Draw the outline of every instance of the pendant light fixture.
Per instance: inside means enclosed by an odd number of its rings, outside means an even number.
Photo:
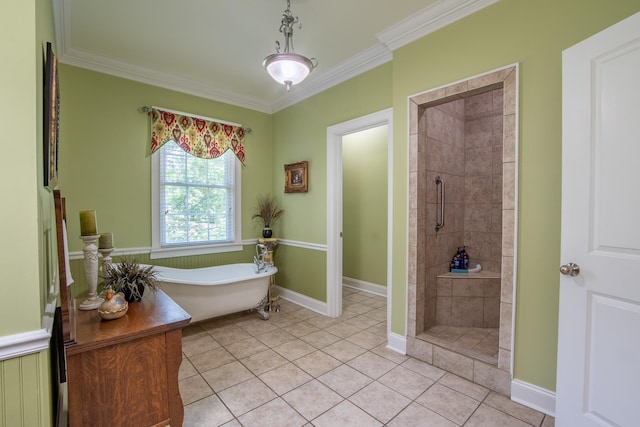
[[[292,86],[303,81],[317,65],[317,61],[314,57],[310,59],[294,52],[293,43],[293,25],[298,24],[301,29],[301,24],[298,17],[294,17],[290,10],[290,0],[287,0],[287,7],[283,14],[279,31],[284,34],[285,40],[285,45],[282,54],[280,51],[280,44],[277,40],[275,43],[276,53],[268,56],[264,59],[263,64],[266,70],[273,79],[279,83],[284,84],[288,92]]]

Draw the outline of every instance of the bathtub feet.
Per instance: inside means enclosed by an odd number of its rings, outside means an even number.
[[[267,294],[255,307],[255,308],[260,316],[263,320],[268,320],[269,318],[269,314],[266,310],[266,306],[267,307],[269,302],[269,298]]]

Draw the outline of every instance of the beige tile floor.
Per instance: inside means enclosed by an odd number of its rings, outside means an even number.
[[[474,427],[481,426],[555,426],[553,418],[513,402],[504,396],[416,359],[398,354],[386,348],[386,299],[344,286],[343,291],[343,315],[339,318],[329,318],[282,299],[280,312],[271,312],[271,320],[260,320],[256,313],[244,313],[190,325],[184,331],[182,364],[180,370],[180,390],[185,408],[184,426],[213,426],[400,426]]]

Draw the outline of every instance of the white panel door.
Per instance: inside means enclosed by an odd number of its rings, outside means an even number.
[[[560,427],[587,426],[640,426],[640,191],[638,177],[640,169],[640,12],[563,52],[562,234],[558,358],[556,405],[556,425]]]

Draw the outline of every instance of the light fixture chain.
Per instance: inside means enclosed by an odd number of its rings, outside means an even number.
[[[284,34],[285,40],[284,53],[288,53],[294,50],[292,36],[293,38],[293,26],[299,22],[299,28],[302,27],[298,16],[294,17],[290,9],[290,0],[287,0],[287,9],[283,12],[281,24],[279,31]]]
[[[290,0],[287,0],[287,7],[282,14],[281,23],[279,30],[284,36],[285,42],[282,53],[280,50],[282,45],[277,41],[275,42],[276,54],[269,55],[263,60],[263,65],[269,74],[278,82],[284,84],[288,91],[293,85],[298,83],[305,79],[308,74],[319,64],[315,58],[309,59],[306,57],[295,53],[293,46],[293,27],[296,23],[301,30],[302,26],[299,17],[293,15],[290,9]]]

